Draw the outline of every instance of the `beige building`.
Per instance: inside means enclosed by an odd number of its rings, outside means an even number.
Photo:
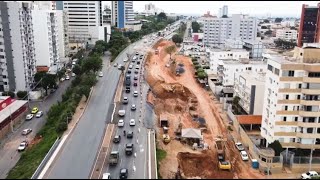
[[[249,72],[237,72],[235,76],[234,83],[234,96],[238,96],[240,99],[239,104],[247,114],[258,115],[262,115],[262,112],[263,108],[261,105],[263,104],[265,88],[265,73],[260,73],[253,75],[253,73]]]
[[[266,84],[263,108],[261,134],[267,141],[267,143],[271,143],[275,140],[279,140],[284,148],[296,148],[309,149],[313,148],[318,149],[320,148],[320,66],[320,48],[304,46],[304,47],[294,49],[294,57],[286,57],[278,55],[270,55],[267,62],[268,66],[266,77]],[[312,44],[307,45],[311,46]]]

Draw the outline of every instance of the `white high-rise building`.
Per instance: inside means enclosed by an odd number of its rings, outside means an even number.
[[[32,9],[33,5],[32,2],[8,2],[0,1],[0,91],[24,91],[29,90],[29,88],[33,86],[34,79],[34,75],[36,71],[36,65],[33,24]]]
[[[278,38],[286,41],[292,41],[296,42],[298,37],[298,35],[297,30],[293,30],[286,28],[288,29],[278,29],[276,32],[276,36],[277,40]]]
[[[281,55],[267,55],[267,60],[268,68],[266,76],[266,85],[264,99],[261,130],[261,134],[269,144],[278,139],[283,148],[319,149],[320,147],[320,93],[320,61],[319,57],[320,49],[319,47],[311,47],[295,48],[293,57],[285,57]]]
[[[243,40],[255,40],[257,36],[257,19],[246,15],[236,14],[235,14],[231,16],[233,17],[225,18],[207,17],[203,18],[204,20],[204,37],[203,42],[208,45],[212,45],[217,46],[224,44],[225,40],[228,39],[234,39],[239,38]]]
[[[44,10],[56,10],[56,1],[33,1],[34,5],[38,6],[39,9]]]
[[[228,6],[226,5],[225,4],[222,8],[222,16],[228,16]]]
[[[133,1],[112,1],[112,25],[120,29],[126,29],[136,31],[136,30],[140,30],[142,25],[140,21],[135,21],[134,19],[135,13],[134,15],[133,5]]]
[[[67,12],[68,24],[68,31],[69,41],[73,43],[82,43],[95,44],[96,41],[101,40],[107,40],[107,34],[111,34],[111,32],[107,32],[107,26],[103,25],[103,21],[102,2],[100,1],[65,1],[57,3],[57,9],[62,9]]]

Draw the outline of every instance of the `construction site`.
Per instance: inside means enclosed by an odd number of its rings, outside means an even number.
[[[201,86],[195,77],[195,70],[190,57],[188,57],[174,53],[168,54],[166,48],[175,44],[172,41],[160,40],[149,53],[145,65],[145,78],[150,87],[147,99],[149,103],[153,105],[155,113],[157,117],[157,148],[166,151],[167,155],[160,163],[159,173],[162,178],[170,179],[177,178],[258,178],[264,178],[264,175],[258,170],[252,169],[250,161],[242,161],[238,150],[235,146],[235,141],[232,137],[226,120],[222,118],[222,111],[214,97],[211,93]],[[224,170],[219,162],[218,158],[222,158],[231,165]],[[223,142],[223,146],[221,145],[217,146],[216,141]],[[218,155],[219,148],[221,152]]]

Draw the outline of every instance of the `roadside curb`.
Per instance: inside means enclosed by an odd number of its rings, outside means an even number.
[[[74,130],[86,109],[91,98],[92,93],[93,93],[95,85],[91,89],[90,93],[83,111],[82,112],[76,122],[74,126],[73,126],[69,132],[63,135],[63,141],[62,139],[59,145],[55,151],[54,153],[53,151],[54,156],[51,157],[46,165],[44,169],[40,174],[43,174],[41,178],[40,177],[37,179],[41,179],[47,175],[47,171],[51,168],[52,164],[56,161],[56,159],[55,157],[60,153],[64,146],[66,141],[67,141],[70,134],[72,134],[73,130]]]

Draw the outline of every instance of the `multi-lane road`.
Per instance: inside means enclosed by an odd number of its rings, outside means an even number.
[[[103,60],[104,64],[102,71],[104,75],[100,79],[94,88],[90,101],[88,102],[88,106],[73,132],[68,138],[63,148],[47,172],[45,178],[56,178],[60,179],[67,178],[88,178],[90,174],[90,171],[95,159],[104,131],[105,124],[110,122],[113,106],[113,98],[116,91],[117,85],[121,71],[108,64],[109,57],[104,55]],[[122,63],[127,56],[127,53],[133,53],[134,46],[138,46],[143,42],[140,41],[131,45],[116,58],[115,63]]]

